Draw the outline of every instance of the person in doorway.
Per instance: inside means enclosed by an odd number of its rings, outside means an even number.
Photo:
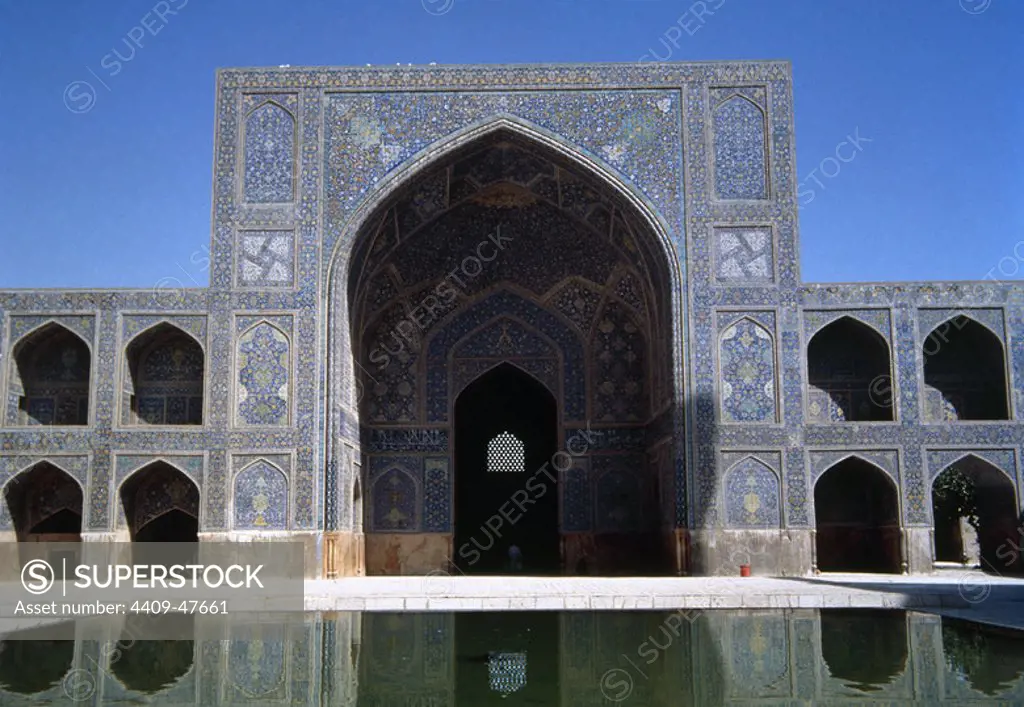
[[[520,549],[516,544],[512,544],[508,550],[509,566],[511,572],[521,572],[523,568],[522,553]]]

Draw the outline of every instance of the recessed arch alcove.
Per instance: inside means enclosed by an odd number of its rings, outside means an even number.
[[[205,355],[201,344],[188,333],[168,322],[161,322],[136,335],[125,348],[125,354],[121,411],[121,422],[125,425],[199,425],[203,423],[205,365]]]
[[[618,558],[670,544],[658,534],[671,533],[675,518],[661,518],[658,489],[675,487],[675,464],[649,468],[643,434],[657,415],[678,406],[682,399],[681,272],[675,245],[644,198],[602,162],[547,131],[509,116],[500,116],[456,133],[403,164],[356,210],[342,230],[331,266],[328,343],[331,458],[346,438],[361,445],[368,509],[365,528],[367,572],[413,574],[450,568],[456,552],[458,485],[456,400],[462,390],[490,371],[518,370],[551,394],[558,412],[555,427],[560,466],[586,493],[558,496],[556,557],[551,571],[582,566],[611,572]],[[628,474],[638,512],[619,507],[622,493],[605,499],[594,479],[597,473]],[[576,443],[571,454],[562,447],[589,423],[617,428],[611,449]],[[327,488],[351,489],[355,464],[327,465]],[[355,527],[338,527],[350,515],[327,503],[325,526],[343,536]],[[397,468],[421,485],[405,484],[402,492],[374,481]],[[599,529],[593,515],[599,504],[610,512]],[[567,512],[573,519],[571,532],[562,519]],[[355,504],[347,493],[336,502]],[[386,518],[407,519],[391,527]]]
[[[1016,488],[1010,476],[990,462],[973,454],[967,454],[947,466],[932,479],[931,489],[934,559],[938,562],[952,562],[968,564],[999,575],[1021,573],[1020,537]]]
[[[902,555],[898,490],[894,480],[884,471],[870,462],[855,455],[850,455],[834,464],[817,479],[814,486],[815,529],[816,535],[816,567],[822,571],[898,573],[901,569]]]
[[[821,411],[811,410],[811,418],[823,418],[831,422],[890,421],[894,419],[894,403],[892,392],[891,356],[887,342],[875,329],[849,316],[844,316],[828,324],[814,334],[807,346],[808,380],[810,387],[825,392],[828,409]]]
[[[19,543],[46,542],[77,542],[81,539],[83,507],[83,490],[79,481],[54,463],[47,461],[41,461],[24,470],[10,480],[4,487],[4,495]]]
[[[51,321],[26,334],[11,349],[8,390],[10,402],[7,413],[8,424],[15,425],[77,426],[89,424],[90,393],[92,357],[89,345],[77,334],[58,323]]]
[[[928,333],[921,347],[925,388],[925,413],[927,421],[1009,420],[1006,364],[1003,343],[995,332],[968,316],[961,314],[941,324]]]
[[[172,464],[158,459],[134,471],[121,483],[118,494],[122,503],[130,539],[136,545],[133,554],[137,561],[141,553],[164,560],[168,550],[152,546],[156,543],[173,543],[186,554],[192,554],[195,550],[185,550],[183,544],[198,543],[198,536],[201,494],[198,485],[184,472]]]

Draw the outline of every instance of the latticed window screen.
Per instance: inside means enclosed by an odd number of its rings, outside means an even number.
[[[488,443],[487,466],[489,472],[525,472],[525,452],[523,442],[507,431],[496,436]]]

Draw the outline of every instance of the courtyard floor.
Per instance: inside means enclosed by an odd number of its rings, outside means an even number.
[[[828,574],[801,578],[737,577],[627,578],[492,576],[365,577],[306,581],[306,609],[322,611],[365,611],[646,610],[878,608],[928,610],[1015,628],[1024,628],[1024,579],[1001,578],[976,571],[960,570],[913,576],[857,574]]]
[[[643,610],[696,612],[709,609],[746,610],[811,609],[886,609],[923,611],[1024,630],[1024,579],[1004,578],[967,570],[947,570],[929,575],[823,574],[813,577],[632,577],[436,576],[379,576],[305,581],[305,611],[356,612],[558,611]],[[42,616],[26,616],[2,620],[1,633],[59,622]],[[0,584],[0,600],[9,599],[12,604],[25,596],[19,585]],[[276,597],[250,597],[266,611],[275,611]]]

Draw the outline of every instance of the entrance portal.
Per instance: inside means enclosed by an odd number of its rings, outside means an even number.
[[[882,572],[899,573],[902,561],[898,495],[895,485],[887,475],[877,467],[864,460],[851,457],[839,462],[825,472],[817,482],[814,491],[817,544],[817,566],[821,571],[836,572]]]
[[[504,363],[484,374],[462,392],[455,404],[455,514],[454,533],[455,563],[463,573],[489,573],[524,572],[530,574],[558,573],[560,565],[557,473],[551,463],[557,448],[557,404],[550,392],[535,379],[511,364]],[[521,563],[511,559],[509,550],[514,544],[521,552]]]

